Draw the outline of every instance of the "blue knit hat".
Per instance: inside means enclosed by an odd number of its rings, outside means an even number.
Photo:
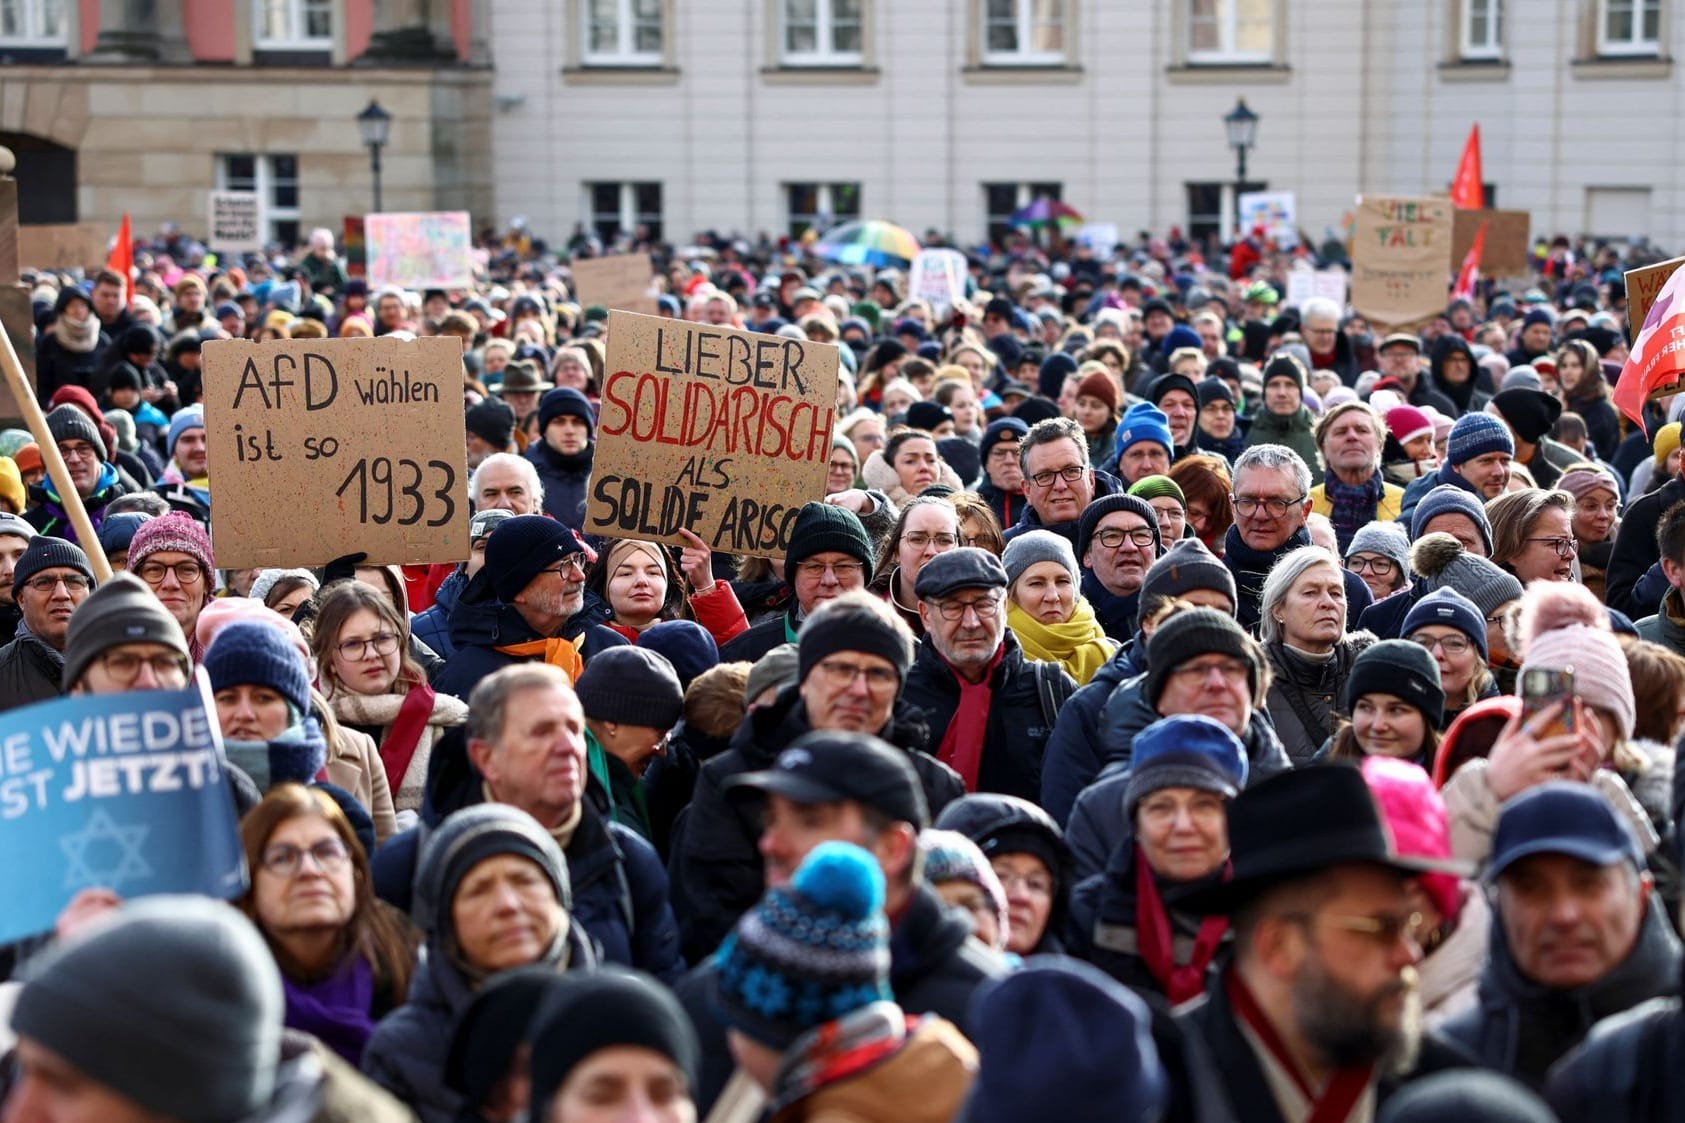
[[[694,679],[720,662],[718,646],[712,635],[702,626],[691,620],[678,619],[659,622],[639,635],[638,646],[665,656],[672,665],[683,688],[687,690]]]
[[[1453,484],[1441,484],[1431,489],[1421,498],[1412,514],[1410,532],[1413,541],[1422,537],[1429,522],[1441,514],[1453,513],[1463,515],[1471,520],[1478,529],[1488,551],[1492,548],[1491,525],[1483,504],[1471,491]]]
[[[1451,586],[1444,586],[1434,590],[1416,602],[1404,619],[1400,635],[1407,638],[1422,626],[1439,625],[1455,628],[1469,638],[1478,648],[1482,663],[1488,660],[1487,633],[1484,616],[1474,602]]]
[[[582,419],[587,427],[589,439],[594,440],[595,416],[589,401],[583,393],[571,387],[561,387],[547,391],[539,401],[540,432],[547,428],[551,421],[559,416],[573,416]]]
[[[1465,414],[1455,422],[1449,435],[1447,460],[1451,465],[1458,466],[1482,455],[1499,452],[1514,456],[1515,446],[1509,431],[1502,421],[1493,415],[1478,412]]]
[[[309,715],[311,707],[309,676],[301,656],[278,627],[257,620],[237,620],[221,630],[203,657],[202,664],[209,677],[213,691],[244,685],[266,686],[282,695],[298,715]]]
[[[988,457],[994,446],[1006,440],[1021,444],[1028,433],[1028,425],[1022,420],[1015,417],[1004,417],[993,421],[986,427],[979,446],[980,457],[986,462]]]
[[[1148,403],[1139,403],[1125,412],[1119,423],[1115,446],[1116,452],[1120,456],[1132,446],[1143,441],[1156,441],[1173,454],[1174,446],[1173,437],[1165,414],[1155,406]]]
[[[195,404],[179,410],[172,416],[168,427],[166,445],[169,455],[173,457],[177,440],[183,433],[191,429],[205,429],[205,423],[203,405]]]
[[[716,953],[717,999],[726,1024],[765,1045],[782,1051],[809,1030],[875,1002],[894,1000],[889,985],[889,929],[883,912],[885,881],[876,860],[864,850],[847,842],[823,842],[806,856],[789,885],[769,888],[758,903],[744,915]]]
[[[1245,746],[1230,730],[1215,719],[1202,715],[1179,715],[1158,719],[1135,736],[1133,745],[1130,777],[1124,795],[1125,816],[1132,817],[1137,803],[1151,793],[1170,787],[1188,787],[1233,798],[1246,784],[1249,767]]]

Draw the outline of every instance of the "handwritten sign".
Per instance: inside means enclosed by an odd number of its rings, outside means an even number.
[[[17,228],[19,262],[23,267],[41,269],[72,268],[88,269],[103,265],[106,259],[109,232],[103,223],[92,222],[66,224],[22,225]]]
[[[719,552],[780,556],[787,548],[791,526],[803,502],[822,499],[838,389],[839,354],[835,346],[732,329],[610,311],[606,372],[584,531],[590,534],[681,544],[677,529],[691,529]]]
[[[263,214],[260,195],[253,191],[210,191],[209,196],[209,229],[208,244],[213,250],[237,252],[262,251],[265,242]]]
[[[349,553],[366,552],[371,563],[455,562],[469,557],[460,343],[450,338],[374,339],[218,341],[205,344],[203,358],[207,444],[215,507],[214,547],[219,563],[231,568],[317,566]]]
[[[652,262],[649,253],[639,253],[576,259],[571,266],[576,296],[582,305],[600,305],[607,308],[655,316],[658,309],[658,293],[654,287]]]
[[[1352,306],[1375,324],[1405,325],[1442,312],[1447,304],[1454,211],[1448,199],[1365,196],[1358,198],[1352,245]]]
[[[1530,212],[1510,210],[1471,210],[1459,209],[1454,212],[1452,247],[1450,261],[1453,267],[1460,268],[1473,242],[1482,221],[1489,223],[1480,266],[1482,275],[1488,277],[1514,277],[1527,275],[1530,271]]]
[[[1653,303],[1670,277],[1685,261],[1685,257],[1681,257],[1627,271],[1624,275],[1628,303],[1627,316],[1629,342],[1635,341]]]
[[[0,852],[15,856],[7,871],[6,907],[0,910],[0,942],[10,942],[51,929],[60,910],[84,887],[106,887],[126,898],[166,892],[193,892],[231,899],[246,889],[246,870],[215,721],[207,701],[207,688],[201,685],[178,691],[139,690],[99,696],[74,696],[13,710],[0,716]]]
[[[945,317],[964,295],[964,279],[967,273],[966,259],[961,252],[950,249],[927,249],[919,252],[912,262],[909,277],[909,293],[912,298],[926,301],[939,318]]]
[[[1322,270],[1294,268],[1287,273],[1286,300],[1287,305],[1302,307],[1307,300],[1318,297],[1331,300],[1344,310],[1347,296],[1347,275],[1343,269],[1336,267]]]
[[[1239,228],[1244,235],[1250,235],[1254,230],[1262,229],[1265,239],[1283,248],[1291,248],[1297,245],[1296,195],[1291,192],[1248,192],[1240,195],[1238,199]]]
[[[473,284],[475,259],[472,250],[468,212],[370,214],[364,217],[368,282],[375,289],[388,285],[416,289],[468,288]]]

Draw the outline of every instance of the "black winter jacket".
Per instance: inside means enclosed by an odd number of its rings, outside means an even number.
[[[1685,1009],[1678,998],[1653,1000],[1599,1022],[1581,1046],[1550,1071],[1547,1098],[1562,1123],[1646,1123],[1671,1117],[1685,1101],[1685,1039]]]
[[[590,443],[583,452],[570,455],[558,454],[540,438],[526,450],[525,457],[534,465],[544,489],[543,509],[546,514],[576,531],[583,532],[588,484],[590,479],[595,445]]]
[[[793,640],[789,638],[799,626],[796,620],[797,606],[793,599],[788,608],[753,625],[721,646],[719,650],[720,663],[739,661],[756,662],[776,647]]]
[[[57,698],[62,694],[64,662],[62,654],[33,634],[20,622],[15,640],[0,648],[0,710],[9,710],[36,702]]]
[[[1605,603],[1635,619],[1650,615],[1654,610],[1654,604],[1637,603],[1633,597],[1634,587],[1660,556],[1655,531],[1662,514],[1674,504],[1685,500],[1685,482],[1676,476],[1654,491],[1633,501],[1622,518],[1607,569],[1605,585]]]
[[[543,638],[527,623],[514,606],[497,602],[486,570],[482,569],[466,586],[449,616],[449,636],[455,651],[432,680],[434,690],[467,700],[477,682],[502,667],[538,658],[517,656],[498,651],[498,647],[519,644]],[[625,638],[603,624],[613,615],[607,605],[587,591],[582,609],[565,623],[558,637],[571,640],[584,636],[579,652],[586,662],[602,648],[627,644]]]
[[[1101,773],[1108,756],[1101,740],[1102,711],[1117,686],[1145,672],[1144,645],[1139,636],[1135,642],[1118,650],[1062,707],[1056,726],[1044,749],[1040,803],[1063,828],[1079,793]]]

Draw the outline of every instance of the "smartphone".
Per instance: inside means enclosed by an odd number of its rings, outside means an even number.
[[[1536,668],[1526,671],[1522,677],[1520,694],[1523,723],[1527,722],[1535,715],[1559,701],[1565,703],[1561,713],[1547,726],[1534,735],[1541,740],[1561,734],[1574,733],[1574,711],[1572,702],[1575,692],[1575,674],[1572,666],[1560,671]]]

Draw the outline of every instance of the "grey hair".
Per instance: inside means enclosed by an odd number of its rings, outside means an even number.
[[[569,676],[559,668],[544,663],[520,663],[507,666],[479,680],[468,697],[469,710],[465,732],[469,739],[496,744],[502,736],[508,703],[515,695],[525,691],[548,687],[559,687],[571,694],[573,690]]]
[[[544,486],[534,464],[523,456],[510,453],[495,453],[488,456],[474,470],[469,479],[469,493],[471,502],[477,502],[481,474],[487,467],[499,464],[514,465],[526,475],[537,508],[542,509],[544,496]]]
[[[1260,599],[1260,629],[1263,642],[1270,643],[1282,638],[1282,624],[1273,617],[1273,610],[1284,601],[1295,582],[1316,564],[1327,564],[1340,576],[1342,596],[1344,598],[1344,570],[1338,558],[1324,547],[1312,545],[1298,548],[1281,557],[1271,568],[1264,583]]]
[[[1030,450],[1039,445],[1052,443],[1062,439],[1070,440],[1076,447],[1084,467],[1091,467],[1087,439],[1081,428],[1075,420],[1064,417],[1045,418],[1030,428],[1019,447],[1020,469],[1028,476],[1027,460]]]
[[[1331,300],[1325,297],[1310,297],[1300,307],[1301,323],[1307,322],[1313,317],[1323,317],[1333,320],[1337,328],[1342,314],[1341,309]]]
[[[1264,443],[1247,448],[1235,463],[1232,476],[1233,486],[1238,487],[1241,474],[1248,469],[1259,468],[1290,472],[1294,479],[1297,492],[1307,496],[1311,486],[1311,473],[1303,458],[1291,449],[1281,445]]]

